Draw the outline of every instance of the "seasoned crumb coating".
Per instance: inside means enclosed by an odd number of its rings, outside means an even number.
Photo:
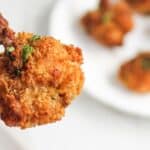
[[[128,88],[134,91],[142,93],[149,92],[150,92],[150,52],[144,52],[139,54],[134,58],[128,61],[121,65],[118,75],[121,82]]]
[[[23,128],[26,128],[44,124],[54,122],[61,119],[64,115],[65,109],[72,101],[77,95],[79,95],[83,85],[84,79],[83,73],[81,69],[81,64],[83,63],[83,59],[81,49],[72,45],[65,45],[60,42],[52,37],[43,36],[43,37],[36,36],[30,33],[19,33],[15,35],[12,31],[11,36],[7,36],[8,43],[4,37],[0,41],[5,47],[5,53],[0,55],[0,92],[0,115],[5,124],[9,126],[15,126]],[[6,36],[1,31],[3,29],[0,23],[0,37]],[[5,30],[11,31],[10,30],[5,24]],[[3,19],[1,16],[0,20]]]
[[[101,0],[100,3],[99,7],[97,10],[91,11],[86,14],[82,17],[81,22],[87,33],[90,35],[100,43],[101,43],[107,46],[113,46],[122,45],[123,43],[124,37],[126,33],[130,31],[133,27],[133,23],[132,14],[130,9],[128,5],[124,2],[119,2],[113,5],[110,4],[108,0]]]

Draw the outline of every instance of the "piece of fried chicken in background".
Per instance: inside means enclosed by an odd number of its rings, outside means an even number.
[[[76,96],[80,94],[82,87],[83,87],[84,77],[81,67],[83,60],[81,49],[72,45],[65,45],[60,42],[52,37],[35,35],[31,33],[16,33],[8,27],[8,23],[4,17],[0,14],[0,42],[5,48],[5,52],[0,55],[0,91],[0,118],[4,121],[6,125],[19,127],[26,128],[49,123],[54,122],[61,119],[64,115],[65,109],[72,101]]]
[[[91,11],[90,11],[84,15],[81,19],[81,22],[86,32],[90,35],[96,40],[98,41],[98,42],[110,47],[115,46],[121,45],[123,44],[124,36],[125,36],[127,32],[131,31],[133,27],[133,21],[132,12],[128,4],[123,1],[118,2],[114,4],[111,4],[109,0],[101,0],[98,6],[99,6],[98,9]]]
[[[150,92],[150,52],[147,51],[139,54],[134,58],[122,64],[119,70],[118,76],[120,81],[128,88],[133,91],[140,92],[138,93],[143,93]]]

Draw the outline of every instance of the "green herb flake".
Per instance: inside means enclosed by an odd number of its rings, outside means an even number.
[[[12,46],[9,46],[5,49],[9,52],[12,52],[16,49]]]
[[[150,58],[144,58],[142,61],[142,68],[145,70],[150,70]]]
[[[21,74],[21,69],[15,69],[14,72],[15,76],[20,76]]]
[[[22,50],[22,58],[24,63],[28,60],[29,56],[33,53],[34,48],[33,47],[29,45],[25,45]]]
[[[102,17],[102,23],[109,23],[111,21],[112,17],[112,13],[108,12],[106,12]]]
[[[39,40],[41,37],[38,35],[33,35],[31,39],[30,38],[30,42],[33,42]]]
[[[12,46],[8,46],[5,51],[5,53],[9,58],[12,62],[13,61],[15,60],[15,56],[12,55],[12,52],[16,49]]]

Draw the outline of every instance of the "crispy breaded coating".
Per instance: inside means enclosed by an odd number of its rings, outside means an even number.
[[[83,85],[84,79],[83,73],[81,69],[81,64],[83,63],[83,59],[81,49],[70,45],[71,46],[64,45],[54,38],[45,36],[41,37],[30,33],[23,33],[25,32],[14,35],[12,34],[10,37],[14,36],[14,40],[8,44],[4,37],[1,42],[5,47],[5,53],[0,55],[0,97],[0,115],[5,124],[9,126],[15,126],[23,128],[26,128],[44,124],[54,122],[61,119],[64,115],[65,109],[72,101],[77,95],[79,95]],[[0,31],[0,38],[2,34],[2,36],[6,37]],[[7,25],[5,29],[9,30]],[[9,39],[9,35],[7,38]],[[0,26],[1,29],[1,23]]]
[[[0,44],[3,44],[4,46],[8,46],[12,44],[14,44],[15,40],[15,32],[11,29],[10,29],[8,25],[8,21],[1,15],[3,14],[0,14]]]
[[[126,0],[131,6],[134,10],[140,13],[146,14],[150,14],[150,0]]]
[[[107,46],[115,46],[122,45],[123,43],[124,37],[126,33],[130,31],[133,27],[133,23],[132,14],[130,9],[128,5],[124,2],[119,2],[113,5],[110,4],[108,0],[101,0],[99,6],[99,7],[97,10],[91,11],[84,15],[81,20],[83,26],[88,34],[90,35],[96,40],[100,43],[101,43]]]
[[[139,54],[134,58],[128,61],[121,65],[118,75],[118,76],[120,80],[125,86],[131,90],[142,93],[149,92],[150,92],[150,52],[144,52]]]

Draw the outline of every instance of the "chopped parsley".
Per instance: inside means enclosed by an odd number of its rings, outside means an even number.
[[[38,35],[33,35],[31,39],[30,38],[30,42],[33,42],[39,40],[41,37]]]
[[[150,70],[150,58],[144,58],[142,61],[142,68],[146,70]]]
[[[24,63],[28,60],[29,56],[33,53],[34,48],[33,47],[29,45],[25,45],[22,50],[22,55],[23,63]]]
[[[9,46],[7,47],[5,52],[8,57],[9,57],[12,62],[13,60],[14,62],[15,58],[12,54],[12,52],[16,49],[12,46]]]
[[[9,46],[5,49],[9,52],[12,52],[16,49],[12,46]]]
[[[15,69],[14,72],[15,76],[20,76],[21,74],[21,69]]]
[[[102,17],[102,23],[107,23],[111,21],[112,17],[112,13],[108,12],[106,12]]]

